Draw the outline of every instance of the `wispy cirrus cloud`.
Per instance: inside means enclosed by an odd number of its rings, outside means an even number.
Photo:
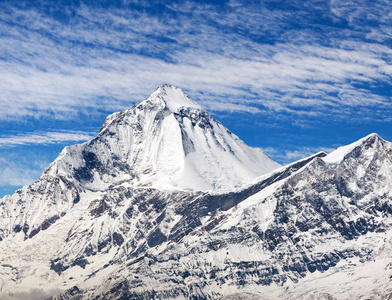
[[[190,1],[183,4],[162,5],[163,13],[158,16],[139,9],[102,8],[83,6],[66,10],[62,21],[36,10],[14,6],[0,14],[0,20],[4,29],[0,51],[2,72],[0,76],[0,88],[3,92],[0,98],[0,120],[16,116],[48,116],[57,118],[72,117],[75,112],[123,109],[144,98],[159,84],[166,82],[182,87],[210,109],[235,111],[242,110],[257,113],[267,110],[299,115],[346,117],[348,113],[359,118],[377,105],[384,107],[384,112],[392,110],[390,96],[379,93],[377,87],[383,88],[392,82],[391,47],[369,41],[359,40],[353,24],[353,39],[346,39],[350,27],[340,31],[332,25],[320,24],[318,30],[307,34],[308,28],[298,28],[300,21],[293,23],[293,17],[312,23],[315,17],[310,17],[310,11],[290,10],[265,4],[246,6],[234,1],[223,7],[224,15],[215,5],[199,4]],[[349,4],[343,5],[336,0],[311,8],[338,20],[345,17]],[[269,38],[276,41],[271,43],[263,39],[267,32]],[[376,13],[383,14],[380,6]],[[353,23],[357,22],[355,17],[351,17]],[[325,41],[319,38],[325,35]]]
[[[169,83],[183,88],[195,100],[219,116],[228,115],[233,124],[253,119],[260,122],[252,132],[259,140],[247,137],[256,146],[267,136],[273,147],[264,150],[281,163],[287,163],[322,150],[329,151],[336,141],[332,133],[324,143],[324,136],[308,140],[325,147],[312,146],[312,142],[299,146],[304,136],[320,125],[320,135],[344,128],[356,136],[379,130],[388,134],[392,115],[392,105],[390,87],[392,83],[392,10],[389,0],[338,0],[242,1],[234,0],[203,3],[190,0],[170,3],[159,1],[97,1],[86,4],[23,0],[0,2],[0,153],[0,185],[21,185],[38,178],[40,173],[55,156],[59,148],[73,142],[82,142],[92,137],[89,132],[79,131],[94,117],[98,124],[109,112],[127,108],[146,97],[160,84]],[[39,126],[31,133],[24,133],[26,126],[17,127],[25,122]],[[356,125],[365,122],[381,124],[376,128],[361,127],[356,133]],[[47,153],[35,156],[33,149],[26,155],[28,148],[46,148]],[[71,122],[73,131],[63,130]],[[335,122],[334,129],[326,129],[331,122]],[[302,136],[298,138],[296,130],[302,130]],[[352,141],[348,136],[339,141]]]
[[[34,132],[14,135],[0,136],[0,187],[9,186],[19,187],[34,182],[49,165],[51,161],[58,153],[58,148],[68,144],[84,142],[93,138],[94,134],[89,132],[77,131],[59,131],[55,132]]]
[[[35,181],[41,174],[44,169],[49,166],[50,162],[46,160],[43,157],[19,155],[15,153],[1,153],[0,156],[0,187],[9,186],[15,186],[20,187],[24,185],[29,184]]]
[[[282,149],[267,147],[268,148],[263,148],[263,151],[269,155],[269,156],[278,161],[282,164],[284,165],[303,158],[308,157],[315,154],[319,152],[324,152],[328,154],[329,153],[336,149],[335,148],[325,147],[298,147],[295,149],[282,151]]]
[[[0,148],[4,148],[16,146],[27,145],[46,145],[59,143],[70,142],[83,142],[91,139],[95,136],[91,133],[78,131],[71,131],[69,132],[61,131],[59,132],[40,132],[23,134],[7,136],[0,137]]]
[[[358,33],[362,33],[367,40],[381,42],[390,41],[392,36],[392,26],[391,22],[392,14],[392,8],[389,0],[383,0],[373,1],[367,0],[363,1],[357,0],[350,0],[346,1],[340,0],[330,0],[329,4],[331,12],[336,19],[346,22]]]

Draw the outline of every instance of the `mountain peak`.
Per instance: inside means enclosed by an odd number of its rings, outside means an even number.
[[[358,147],[373,148],[377,143],[378,142],[384,142],[384,140],[376,133],[372,133],[355,142],[348,145],[342,146],[333,151],[323,158],[324,161],[328,163],[339,163],[350,153],[355,149]]]
[[[181,108],[196,109],[201,111],[205,111],[203,108],[191,99],[189,97],[182,89],[168,84],[162,84],[148,97],[142,101],[138,102],[134,107],[122,112],[116,112],[108,116],[100,130],[100,132],[104,131],[108,127],[112,121],[117,119],[122,118],[128,113],[134,111],[134,109],[141,110],[148,109],[146,110],[158,111],[162,110],[167,109],[174,113],[180,112]]]
[[[151,104],[156,107],[157,105],[161,108],[167,108],[173,112],[179,112],[181,108],[187,108],[203,110],[203,108],[195,102],[189,98],[185,92],[181,89],[177,87],[167,84],[163,84],[158,87],[147,99],[143,101],[138,104],[140,106],[146,103]]]
[[[371,143],[378,141],[378,140],[382,140],[383,142],[383,139],[376,133],[372,133],[359,140],[360,141],[363,143],[364,142],[373,142]]]
[[[218,190],[239,187],[255,178],[281,166],[272,160],[259,149],[250,147],[212,118],[206,111],[193,101],[179,88],[168,85],[161,85],[148,98],[126,111],[113,114],[107,118],[97,138],[83,145],[69,148],[72,153],[65,158],[60,157],[56,163],[64,176],[73,176],[91,190],[96,190],[123,184],[131,186],[146,186],[165,189],[172,188],[200,190]],[[54,166],[50,172],[57,174],[57,170]]]

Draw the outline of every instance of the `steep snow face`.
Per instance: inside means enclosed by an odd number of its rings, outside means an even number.
[[[65,148],[57,160],[52,164],[47,173],[52,175],[59,174],[68,177],[74,177],[89,189],[104,190],[111,186],[126,184],[133,186],[145,186],[169,189],[175,187],[182,189],[205,190],[235,188],[280,166],[268,157],[259,149],[249,147],[222,125],[211,117],[207,112],[194,102],[180,89],[163,84],[150,97],[136,105],[132,109],[109,116],[97,137],[88,143]]]

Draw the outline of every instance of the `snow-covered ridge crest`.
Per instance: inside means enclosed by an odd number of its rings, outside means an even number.
[[[385,139],[384,141],[379,135],[375,133],[372,133],[352,143],[351,144],[339,147],[335,150],[330,153],[325,157],[322,159],[326,162],[331,164],[335,164],[339,163],[349,154],[355,149],[364,145],[374,144],[378,142],[383,143],[385,143]]]

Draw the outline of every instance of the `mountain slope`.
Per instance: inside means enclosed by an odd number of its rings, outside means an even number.
[[[106,120],[97,138],[82,146],[67,147],[47,172],[52,175],[57,174],[72,175],[90,189],[106,189],[111,186],[120,184],[124,181],[133,186],[146,186],[162,188],[172,188],[206,190],[238,187],[261,175],[279,167],[279,165],[266,156],[262,151],[248,146],[213,118],[181,90],[172,86],[162,85],[152,95],[129,110],[111,115]]]
[[[198,195],[205,194],[210,190],[232,189],[280,166],[258,149],[250,148],[213,118],[179,89],[171,86],[162,85],[149,97],[128,110],[114,114],[108,117],[96,138],[84,144],[66,147],[44,173],[37,182],[24,187],[13,195],[4,197],[0,202],[0,250],[4,264],[0,276],[0,291],[27,290],[34,287],[45,288],[52,286],[59,289],[58,276],[68,269],[80,268],[78,278],[84,278],[100,265],[95,258],[103,253],[105,264],[112,259],[120,257],[126,242],[127,252],[142,251],[144,246],[133,241],[150,232],[156,221],[148,219],[157,216],[146,213],[146,201],[150,201],[158,212],[160,205],[167,206],[180,205],[185,198],[191,201]],[[177,220],[175,215],[171,216],[168,210],[166,218],[160,215],[169,225]],[[137,219],[132,212],[133,205],[142,204]],[[140,231],[127,232],[134,226],[147,227]],[[108,253],[110,248],[116,248],[116,253]],[[157,242],[148,241],[149,247]],[[158,240],[163,238],[158,234]]]
[[[146,238],[146,247],[127,256],[122,256],[122,267],[110,270],[109,275],[100,278],[98,288],[88,280],[75,295],[93,299],[121,298],[140,299],[152,298],[163,299],[191,299],[212,299],[220,296],[237,299],[257,298],[266,299],[348,299],[366,297],[370,292],[374,299],[384,299],[390,297],[392,290],[390,279],[392,272],[390,265],[392,244],[391,218],[392,210],[391,180],[392,172],[392,144],[373,134],[347,147],[339,149],[326,156],[322,153],[278,170],[261,178],[256,184],[231,193],[205,194],[192,195],[193,201],[188,198],[173,209],[175,222],[160,223]],[[78,299],[66,292],[66,299]]]

